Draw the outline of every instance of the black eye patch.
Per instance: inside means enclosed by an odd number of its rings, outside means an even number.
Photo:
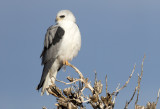
[[[64,18],[65,16],[66,15],[61,15],[60,18]]]

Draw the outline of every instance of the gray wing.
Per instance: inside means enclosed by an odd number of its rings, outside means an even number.
[[[44,44],[44,48],[40,57],[42,58],[42,63],[40,64],[44,65],[44,66],[40,82],[37,88],[38,91],[41,87],[42,87],[46,77],[49,71],[52,66],[52,65],[57,57],[57,53],[61,44],[61,40],[65,32],[60,26],[56,25],[54,26],[50,26],[47,30],[47,32],[45,36]]]
[[[55,26],[51,26],[49,27],[45,36],[44,44],[44,48],[40,57],[42,58],[42,64],[44,64],[52,58],[56,58],[57,52],[58,49],[60,44],[60,39],[61,41],[63,34],[64,36],[64,31],[60,26],[56,25]]]

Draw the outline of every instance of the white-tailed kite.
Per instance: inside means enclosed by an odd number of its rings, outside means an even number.
[[[45,36],[44,44],[44,48],[40,57],[42,58],[42,65],[44,65],[42,74],[40,82],[38,86],[37,85],[37,89],[38,91],[41,87],[41,95],[43,95],[45,91],[49,86],[50,85],[55,82],[55,80],[57,73],[61,68],[64,65],[68,63],[68,60],[72,60],[78,53],[81,47],[81,37],[79,29],[76,23],[76,21],[75,17],[70,10],[62,10],[58,12],[56,18],[56,25],[52,26],[49,27]]]

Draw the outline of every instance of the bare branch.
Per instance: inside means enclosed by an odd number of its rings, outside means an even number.
[[[108,92],[108,91],[107,87],[108,89],[107,80],[107,74],[105,78],[106,82],[106,96]]]
[[[56,78],[54,79],[58,82],[64,83],[65,85],[69,85],[74,83],[78,81],[81,81],[83,79],[74,79],[74,81],[67,83],[63,81],[57,80]]]
[[[137,98],[135,104],[137,104],[139,96],[140,86],[141,79],[143,75],[143,68],[144,60],[146,56],[144,54],[143,60],[141,66],[141,75],[139,76],[138,74],[138,89]]]
[[[135,70],[135,68],[136,64],[135,64],[131,74],[128,79],[124,85],[125,86],[123,86],[117,90],[112,93],[112,95],[113,95],[121,90],[126,87],[130,80]]]
[[[155,105],[157,105],[159,99],[160,89],[160,87],[157,95],[157,99]]]
[[[75,71],[79,74],[80,78],[84,78],[82,74],[78,69],[79,68],[77,68],[73,65],[68,62],[67,66],[69,66],[73,68],[74,70],[75,68]]]
[[[115,100],[119,92],[117,92],[114,97],[113,102],[115,105]],[[120,85],[120,83],[119,83],[116,89],[117,91],[119,89]]]
[[[79,68],[77,68],[73,65],[69,63],[66,65],[69,66],[73,68],[74,70],[75,68],[75,70],[79,75],[82,83],[84,83],[86,88],[89,88],[92,92],[93,94],[93,90],[94,90],[90,83],[89,81],[88,83],[88,79],[85,79],[81,72],[77,69]]]
[[[95,83],[97,80],[97,72],[95,70]]]
[[[127,101],[124,109],[128,109],[128,105],[130,104],[133,99],[138,88],[139,87],[136,87],[134,92],[130,100],[129,101],[128,103]]]
[[[128,103],[129,106],[130,103],[133,99],[138,88],[139,87],[136,87],[134,92],[131,98]]]

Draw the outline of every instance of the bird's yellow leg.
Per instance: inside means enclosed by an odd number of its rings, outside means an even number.
[[[63,61],[63,65],[67,65],[68,67],[69,63],[68,61],[67,61]]]

